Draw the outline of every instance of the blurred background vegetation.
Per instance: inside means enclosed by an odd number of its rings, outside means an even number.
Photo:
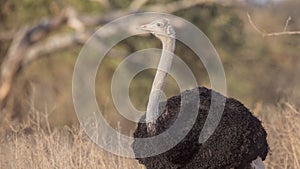
[[[275,32],[282,31],[288,17],[292,18],[286,30],[300,30],[300,1],[296,0],[275,1],[250,1],[234,2],[229,4],[217,3],[204,3],[173,12],[173,14],[183,18],[198,26],[208,37],[217,50],[224,65],[228,88],[228,96],[239,100],[252,110],[259,111],[268,105],[275,105],[283,101],[293,100],[297,103],[300,93],[300,78],[298,74],[300,70],[300,36],[289,36],[264,37],[253,29],[247,17],[247,10],[258,26],[269,32]],[[72,125],[77,122],[72,100],[72,75],[75,62],[83,44],[78,43],[66,49],[47,54],[22,67],[18,71],[4,109],[0,114],[0,118],[8,115],[11,119],[19,121],[24,119],[33,107],[42,112],[47,111],[50,115],[49,119],[52,126]],[[73,7],[79,15],[104,16],[115,11],[126,11],[133,3],[128,0],[23,0],[0,0],[0,64],[4,61],[12,41],[9,36],[24,25],[32,25],[45,18],[59,15],[66,7]],[[128,125],[133,125],[120,117],[113,106],[110,90],[110,85],[112,76],[119,63],[129,54],[135,51],[151,47],[161,48],[160,42],[152,36],[143,37],[135,36],[124,40],[114,47],[118,52],[110,52],[101,64],[97,75],[96,84],[97,100],[106,117],[111,121],[121,121]],[[139,110],[145,110],[147,101],[155,71],[147,70],[138,74],[131,84],[130,89],[130,96],[133,103]],[[193,52],[178,41],[175,54],[181,57],[190,67],[197,78],[199,85],[210,86],[206,70]],[[166,87],[166,93],[168,97],[179,93],[174,79],[170,78]],[[162,6],[168,3],[177,2],[176,0],[147,0],[143,6],[158,4]],[[65,26],[58,32],[51,33],[49,36],[75,31]]]

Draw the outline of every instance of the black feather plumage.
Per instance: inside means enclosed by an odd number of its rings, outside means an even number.
[[[267,134],[259,120],[240,102],[232,98],[227,98],[209,89],[203,87],[199,87],[192,90],[185,91],[180,95],[169,98],[167,101],[160,104],[160,111],[162,112],[156,123],[156,128],[157,134],[162,133],[172,125],[177,117],[179,118],[178,113],[180,109],[181,101],[181,97],[188,98],[184,100],[187,108],[183,113],[190,113],[188,108],[196,107],[187,105],[199,96],[199,108],[196,120],[192,128],[184,138],[176,146],[165,152],[155,156],[144,158],[138,158],[139,162],[147,167],[147,169],[228,169],[232,168],[243,169],[250,168],[250,163],[258,157],[265,159],[268,152]],[[219,124],[213,134],[203,143],[199,143],[198,139],[206,119],[211,102],[212,97],[212,93],[226,99],[225,107]],[[151,137],[147,131],[146,123],[139,123],[134,133],[134,138],[142,138]],[[139,157],[146,147],[156,149],[155,145],[149,144],[146,145],[140,144],[135,140],[132,145],[135,155]],[[185,119],[181,126],[176,132],[183,132],[185,125],[190,125],[193,119]],[[139,120],[145,122],[145,115]]]

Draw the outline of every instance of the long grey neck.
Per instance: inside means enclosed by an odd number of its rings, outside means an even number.
[[[157,71],[153,82],[151,90],[147,107],[146,116],[147,129],[148,133],[155,134],[156,132],[155,126],[157,118],[159,117],[159,104],[163,93],[163,89],[167,79],[167,76],[170,70],[172,64],[174,48],[175,48],[175,39],[170,37],[167,37],[162,40],[161,39],[163,47],[161,56]]]

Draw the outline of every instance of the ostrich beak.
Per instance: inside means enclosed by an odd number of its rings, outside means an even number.
[[[138,30],[147,31],[147,32],[151,31],[151,28],[149,24],[144,24],[146,25],[142,25],[137,28]]]

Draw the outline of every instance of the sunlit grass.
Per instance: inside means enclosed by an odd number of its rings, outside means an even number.
[[[266,109],[268,115],[262,119],[267,130],[268,136],[268,140],[270,147],[270,152],[267,158],[266,164],[266,168],[271,169],[296,169],[300,168],[300,133],[299,135],[300,127],[300,114],[298,110],[294,106],[289,103],[285,103],[281,106],[275,107],[270,107]]]
[[[5,129],[2,126],[0,136],[0,168],[11,169],[33,169],[37,168],[42,169],[63,168],[68,169],[72,168],[81,169],[87,169],[92,168],[99,169],[135,169],[144,168],[136,160],[127,158],[119,157],[103,150],[91,141],[79,126],[56,128],[51,128],[48,123],[47,116],[41,115],[42,113],[34,111],[28,121],[21,124],[17,124],[12,122],[7,125]],[[270,146],[270,151],[265,162],[267,169],[293,169],[300,168],[300,114],[293,104],[285,103],[280,106],[263,108],[257,111],[268,133],[268,139]]]
[[[54,169],[52,168],[61,169],[123,169],[144,168],[135,160],[116,156],[103,150],[91,141],[85,133],[79,126],[56,128],[52,129],[48,124],[47,120],[47,116],[37,117],[39,113],[37,111],[35,117],[22,124],[10,124],[8,128],[4,134],[2,129],[0,145],[0,168],[7,169]]]

